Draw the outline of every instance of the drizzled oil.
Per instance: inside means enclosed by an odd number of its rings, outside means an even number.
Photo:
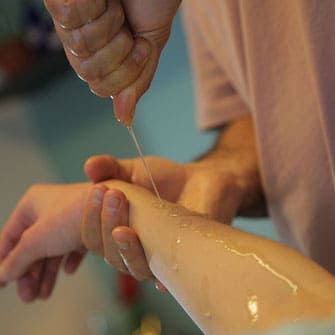
[[[181,206],[172,204],[165,201],[160,202],[162,203],[154,203],[153,206],[162,209],[167,210],[167,216],[179,218],[178,232],[176,241],[174,243],[175,249],[180,249],[180,228],[192,227],[193,231],[207,238],[214,239],[215,243],[221,244],[224,249],[233,254],[240,257],[252,258],[257,264],[270,273],[279,280],[286,284],[292,292],[293,296],[298,294],[298,285],[286,276],[278,271],[265,261],[258,255],[254,252],[237,250],[239,248],[234,247],[232,243],[228,244],[226,240],[216,229],[217,225],[214,223],[208,223],[204,224],[202,223],[196,224],[193,219],[193,217],[198,217],[209,218],[208,215],[204,215],[187,209]],[[179,243],[175,243],[178,241],[179,239]],[[175,251],[172,252],[175,255]],[[176,266],[178,269],[178,263]]]
[[[142,151],[134,131],[132,126],[130,125],[131,126],[127,126],[127,128],[132,139],[134,143],[139,155],[147,174],[149,178],[154,191],[160,203],[163,203],[162,199],[160,195],[157,187],[155,183],[150,169],[145,159]]]

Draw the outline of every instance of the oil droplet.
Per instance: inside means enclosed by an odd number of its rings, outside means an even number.
[[[179,248],[181,244],[180,228],[178,225],[177,229],[178,229],[176,241],[175,239],[171,246],[171,261],[173,265],[172,268],[175,272],[178,272],[179,270],[179,264],[178,260],[179,254]]]
[[[193,212],[181,206],[176,205],[172,205],[170,208],[168,215],[172,217],[190,216],[199,216],[199,214],[195,212]]]
[[[258,321],[259,317],[259,316],[258,297],[255,295],[252,296],[248,298],[247,306],[252,319],[251,318],[251,323],[253,324]]]

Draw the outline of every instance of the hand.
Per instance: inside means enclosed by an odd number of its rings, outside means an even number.
[[[77,269],[83,258],[85,250],[80,238],[80,223],[84,203],[90,184],[73,184],[71,185],[36,185],[30,188],[20,201],[2,230],[0,237],[0,281],[4,283],[16,280],[19,294],[24,301],[31,301],[37,298],[48,298],[52,292],[63,259],[65,260],[64,267],[65,272],[72,273]]]
[[[230,223],[244,200],[247,186],[240,177],[230,172],[231,164],[225,164],[224,159],[210,159],[206,161],[186,164],[180,164],[164,159],[153,157],[146,157],[161,196],[166,200],[180,204],[191,209],[211,216],[222,222]],[[121,271],[132,274],[138,280],[151,279],[153,275],[148,267],[141,244],[134,230],[128,227],[128,204],[126,198],[119,190],[108,190],[101,185],[97,185],[96,189],[103,190],[104,194],[103,200],[94,198],[95,189],[91,192],[86,206],[82,228],[82,239],[86,247],[99,255],[104,256],[106,261]],[[138,185],[153,191],[149,180],[139,159],[127,160],[117,160],[108,156],[97,156],[89,159],[84,167],[87,175],[94,183],[111,178],[121,179]],[[112,205],[119,202],[118,210]],[[158,283],[158,287],[162,288],[162,284]]]
[[[103,97],[114,97],[115,114],[123,123],[130,124],[133,117],[136,103],[149,87],[157,66],[161,52],[169,37],[172,21],[181,0],[99,0],[95,1],[87,0],[45,0],[45,4],[53,18],[56,30],[63,44],[65,52],[70,63],[80,78],[87,82],[92,92]]]
[[[196,162],[185,164],[180,164],[156,157],[146,157],[147,162],[153,174],[154,179],[162,198],[174,203],[178,203],[190,209],[207,215],[219,221],[230,224],[237,213],[251,215],[263,215],[266,209],[259,173],[253,124],[250,114],[246,114],[227,125],[221,132],[213,148],[204,156]],[[119,179],[139,185],[153,192],[151,184],[140,159],[126,160],[117,160],[108,156],[97,156],[89,159],[85,166],[85,173],[95,183],[111,178]],[[117,247],[118,243],[128,243],[129,247],[128,253],[133,256],[129,258],[124,257],[128,270],[137,278],[151,278],[152,275],[147,266],[138,266],[146,261],[139,240],[135,232],[128,227],[121,226],[113,230],[113,251],[117,254],[123,252]],[[87,208],[94,209],[87,212],[95,212],[91,219],[87,219],[87,213],[84,227],[82,229],[82,235],[83,241],[88,248],[100,254],[104,253],[99,227],[99,211],[107,212],[107,201],[100,199],[97,211],[88,203]],[[117,255],[111,257],[107,260],[119,269],[124,271],[124,266],[114,261]],[[110,193],[106,193],[105,198],[113,197]]]

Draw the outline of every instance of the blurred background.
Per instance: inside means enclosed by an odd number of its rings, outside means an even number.
[[[136,156],[136,152],[126,130],[113,116],[111,100],[95,97],[83,82],[79,80],[68,65],[56,36],[53,31],[51,22],[40,1],[12,0],[2,0],[0,4],[0,152],[1,156],[0,175],[0,225],[5,223],[6,219],[27,188],[34,183],[47,182],[73,182],[85,180],[81,167],[86,158],[93,154],[106,153],[122,158]],[[52,297],[47,301],[25,304],[17,298],[14,284],[0,291],[0,334],[29,335],[74,335],[116,335],[142,334],[137,330],[141,325],[148,330],[145,334],[184,335],[202,334],[170,295],[157,292],[152,283],[138,284],[129,278],[119,275],[107,266],[102,260],[90,255],[75,275],[68,277],[62,274]],[[168,46],[164,53],[156,76],[151,89],[140,102],[134,127],[145,154],[162,156],[181,162],[190,160],[209,148],[215,139],[215,132],[201,132],[197,129],[194,116],[194,102],[191,73],[181,21],[178,15]],[[236,219],[235,226],[275,239],[276,235],[269,220],[248,220]]]

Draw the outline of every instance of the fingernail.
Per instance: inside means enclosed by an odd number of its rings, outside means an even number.
[[[115,242],[117,245],[119,249],[124,250],[128,250],[130,245],[130,243],[128,242],[123,241],[119,241],[115,240]]]
[[[108,199],[108,208],[109,208],[111,212],[115,212],[119,210],[121,202],[121,200],[120,198],[116,196],[113,196]]]
[[[118,96],[114,97],[113,103],[114,105],[114,109],[116,117],[120,119],[122,123],[128,127],[131,126],[134,117],[136,102],[136,95],[133,89],[125,89],[125,90],[121,92]]]

